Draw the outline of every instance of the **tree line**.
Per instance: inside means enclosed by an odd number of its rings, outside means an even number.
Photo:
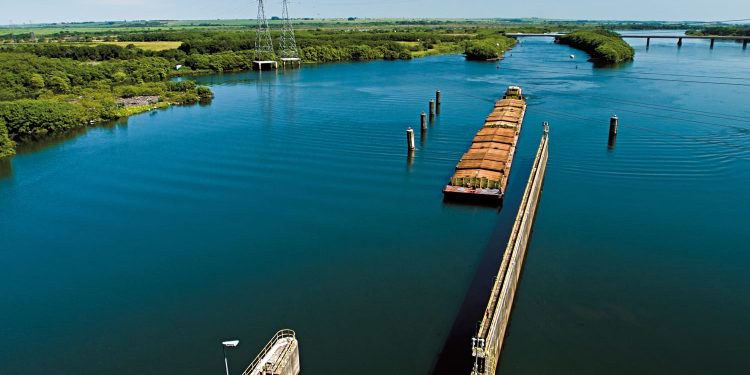
[[[8,44],[0,46],[0,157],[13,153],[14,144],[34,141],[48,135],[68,131],[89,123],[110,120],[149,108],[123,108],[118,99],[139,96],[157,96],[161,103],[188,104],[210,99],[213,95],[208,88],[196,86],[192,81],[172,82],[171,78],[181,74],[239,71],[253,69],[255,35],[253,31],[236,30],[232,31],[177,30],[169,31],[123,32],[116,38],[121,41],[182,41],[178,49],[162,51],[147,51],[130,45],[51,43]],[[413,53],[448,46],[440,50],[466,49],[468,58],[485,59],[497,57],[515,42],[495,30],[468,28],[460,30],[385,30],[363,31],[341,30],[304,30],[296,33],[300,56],[305,63],[322,62],[411,59]]]
[[[0,157],[12,155],[16,144],[34,141],[46,136],[85,126],[90,123],[111,120],[150,108],[125,108],[117,99],[138,96],[157,96],[161,106],[169,104],[190,104],[211,99],[212,94],[209,88],[198,86],[192,81],[169,82],[175,68],[172,61],[162,57],[143,57],[126,60],[109,60],[92,63],[78,61],[68,58],[52,58],[25,52],[2,51],[0,55]]]

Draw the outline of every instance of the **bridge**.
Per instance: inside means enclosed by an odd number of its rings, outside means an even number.
[[[747,49],[748,41],[750,41],[750,36],[704,36],[682,35],[669,35],[653,34],[649,35],[645,34],[621,34],[620,36],[625,39],[646,39],[647,48],[648,46],[649,48],[651,39],[673,39],[677,40],[677,46],[681,47],[683,43],[683,40],[693,39],[706,40],[710,40],[710,47],[713,48],[716,40],[720,40],[741,41],[743,45],[743,49]],[[563,33],[548,33],[544,34],[540,33],[509,33],[505,36],[516,38],[527,37],[549,37],[557,39],[567,34]]]

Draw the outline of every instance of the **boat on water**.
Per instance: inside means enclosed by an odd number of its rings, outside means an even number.
[[[443,190],[446,199],[467,199],[499,204],[503,199],[526,109],[526,103],[521,87],[515,86],[509,86],[503,98],[496,102],[493,110],[487,118],[483,126],[475,136],[469,149],[461,158],[452,177]]]

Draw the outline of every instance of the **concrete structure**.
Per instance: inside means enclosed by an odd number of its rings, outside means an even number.
[[[651,39],[677,39],[677,46],[681,47],[684,39],[689,39],[710,40],[710,48],[714,47],[715,40],[719,40],[742,41],[744,49],[750,40],[750,36],[703,36],[681,35],[645,35],[621,34],[620,36],[625,39],[646,39],[647,48],[650,47],[650,43]],[[509,33],[505,36],[516,38],[527,37],[550,37],[556,39],[566,34],[562,33],[549,33],[545,34],[533,33]]]
[[[281,59],[283,67],[286,68],[287,63],[288,63],[293,66],[294,66],[296,63],[297,67],[301,67],[301,59],[299,58],[294,57],[290,58],[286,58],[282,57]]]
[[[299,352],[299,345],[294,331],[285,329],[276,333],[274,336],[242,374],[243,375],[297,375],[300,373]]]
[[[497,369],[516,291],[533,225],[538,204],[542,190],[548,156],[548,124],[545,122],[545,129],[522,200],[501,264],[484,316],[476,335],[472,340],[472,355],[475,361],[470,375],[494,375]]]
[[[278,62],[274,60],[256,60],[258,61],[253,61],[253,69],[261,71],[263,70],[264,66],[267,66],[273,68],[274,70],[278,70]]]

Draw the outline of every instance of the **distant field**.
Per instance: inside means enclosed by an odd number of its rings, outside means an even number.
[[[576,29],[587,26],[602,26],[612,29],[694,29],[699,27],[688,22],[595,21],[573,20],[549,20],[533,18],[501,19],[465,19],[461,18],[449,19],[366,18],[348,19],[344,18],[322,19],[309,19],[293,19],[292,22],[297,29],[310,29],[327,28],[367,30],[389,30],[419,28],[427,29],[440,28],[453,28],[498,27],[511,28],[515,31],[521,31],[526,27],[548,27],[556,29]],[[210,30],[238,30],[255,29],[256,19],[235,19],[233,20],[163,20],[141,21],[116,21],[14,25],[0,25],[0,36],[4,39],[12,39],[11,35],[27,35],[33,32],[37,38],[56,34],[83,34],[114,35],[131,32],[187,30],[199,29]],[[282,21],[275,17],[268,21],[272,28],[278,28]],[[711,25],[699,24],[700,29]],[[727,26],[724,24],[716,24],[716,26]]]
[[[256,24],[256,19],[237,19],[233,20],[172,20],[150,21],[135,21],[125,22],[121,21],[99,22],[20,25],[0,25],[0,35],[35,33],[37,37],[64,32],[77,33],[112,33],[169,30],[179,30],[203,28],[214,29],[237,29],[254,28]],[[496,19],[418,19],[396,18],[360,18],[351,20],[340,18],[336,19],[293,19],[292,23],[298,28],[307,29],[336,27],[341,28],[355,27],[360,28],[366,27],[371,29],[412,27],[416,26],[425,27],[434,27],[449,26],[453,27],[487,25],[524,25],[531,21],[538,22],[540,20],[532,20],[510,19],[506,20]],[[282,21],[277,19],[268,19],[271,27],[279,26]]]
[[[174,49],[178,48],[182,43],[178,41],[157,41],[153,42],[104,42],[86,43],[91,45],[102,44],[107,44],[116,45],[124,47],[131,44],[135,45],[135,46],[144,50],[156,51],[160,51]]]

